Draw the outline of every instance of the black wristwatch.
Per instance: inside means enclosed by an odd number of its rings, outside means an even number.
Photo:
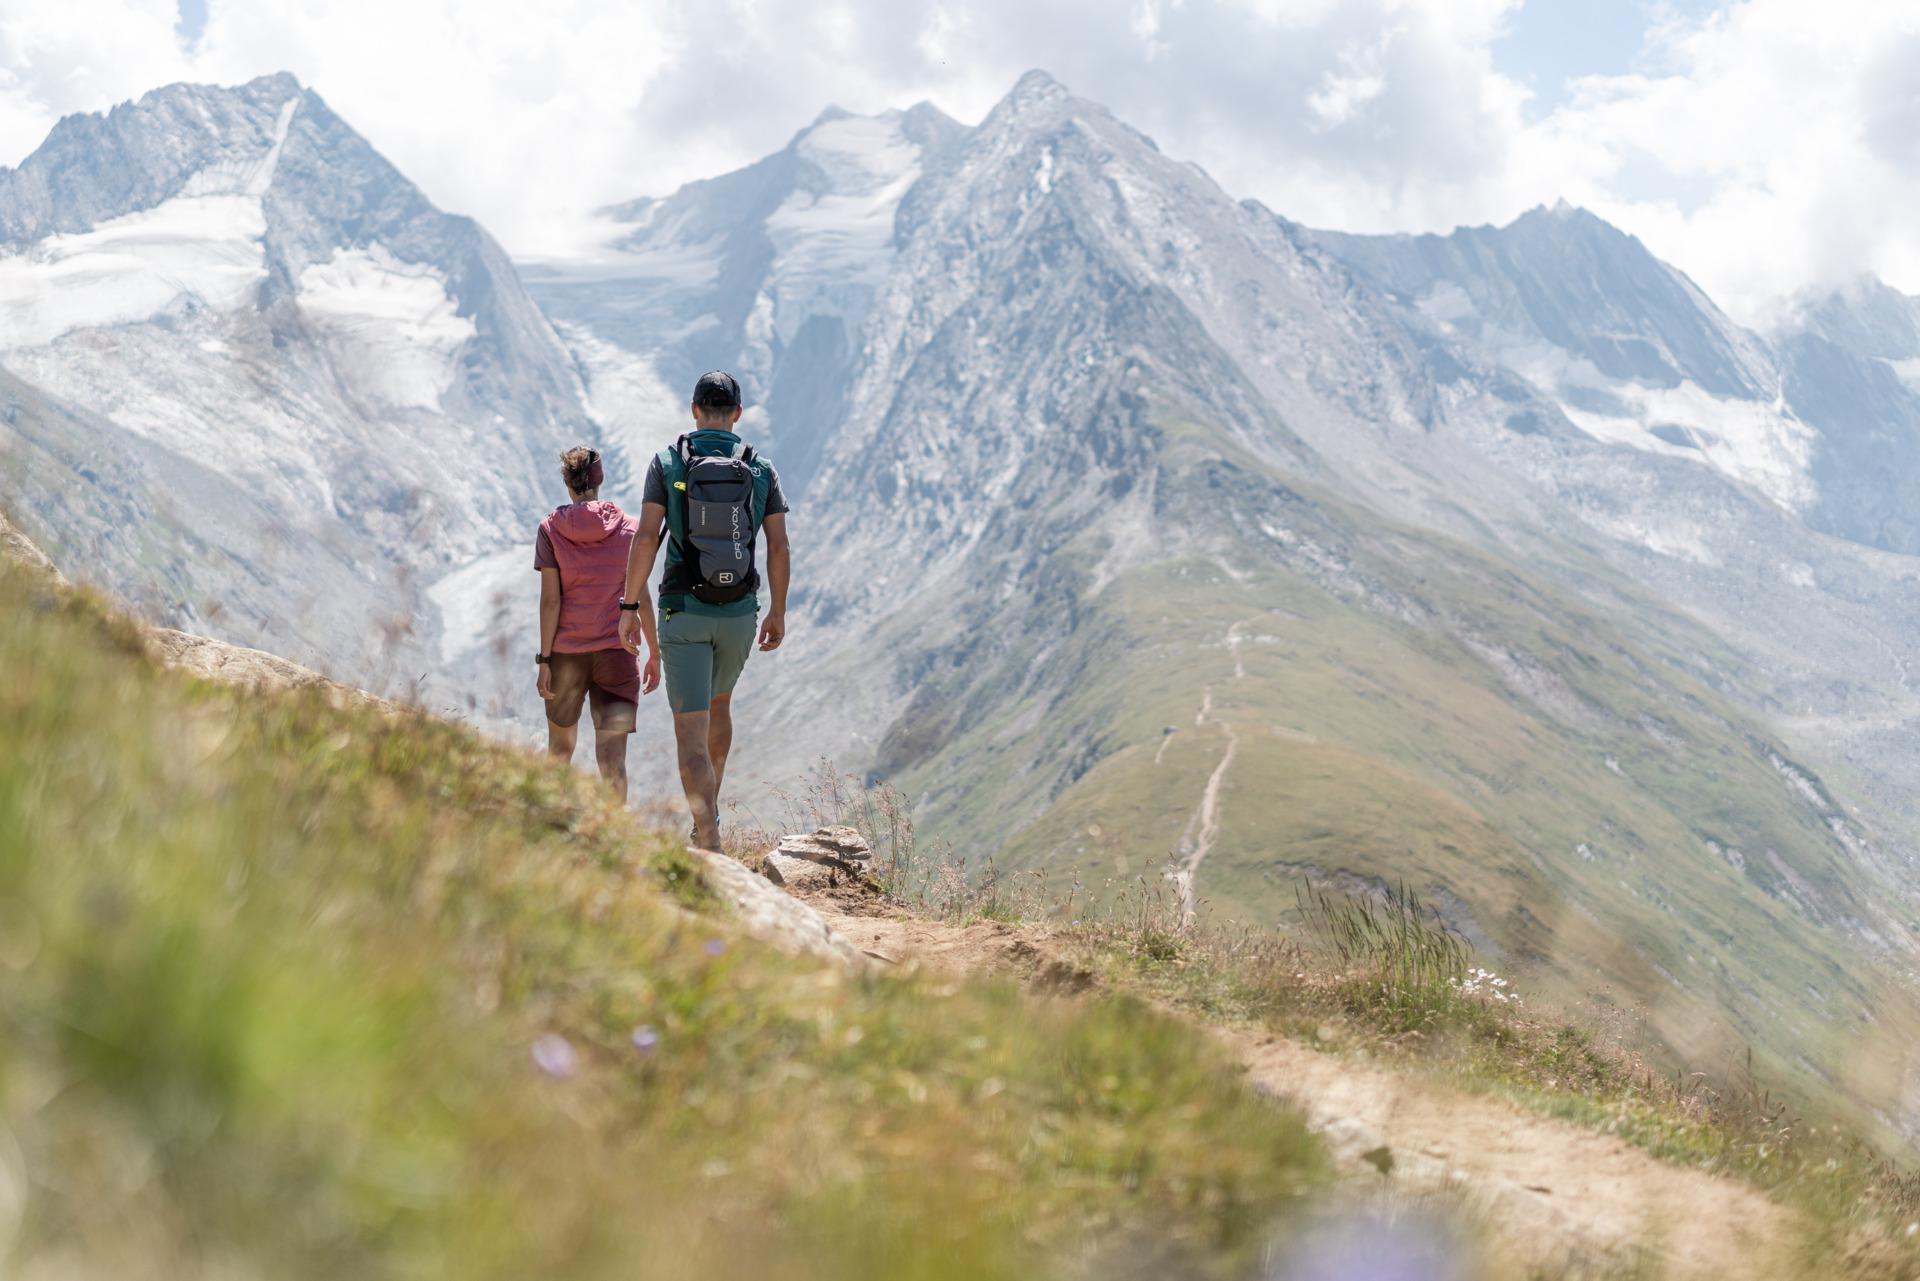
[[[536,665],[546,665],[550,664],[551,654],[538,654],[535,659]]]
[[[622,611],[636,611],[640,609],[643,601],[635,601],[630,603],[623,600],[619,602],[619,609]]]

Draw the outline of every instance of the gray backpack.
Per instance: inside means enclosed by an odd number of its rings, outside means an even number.
[[[696,455],[692,450],[690,437],[683,435],[661,458],[667,484],[669,533],[677,545],[678,563],[669,566],[662,582],[662,591],[688,594],[706,604],[735,603],[756,590],[760,582],[755,562],[758,525],[754,508],[755,486],[753,450],[742,443],[727,455]]]

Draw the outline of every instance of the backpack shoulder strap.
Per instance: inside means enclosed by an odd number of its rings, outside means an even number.
[[[684,545],[687,529],[685,482],[689,444],[688,436],[682,435],[674,445],[660,451],[658,457],[665,489],[667,516],[666,526],[669,538]]]

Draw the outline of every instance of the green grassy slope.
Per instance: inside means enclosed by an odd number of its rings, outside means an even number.
[[[1199,1035],[1123,999],[1051,1002],[1009,988],[862,979],[756,947],[707,910],[693,866],[573,773],[430,720],[332,706],[322,693],[248,696],[153,670],[130,626],[0,566],[0,1175],[0,1273],[14,1275],[363,1277],[702,1276],[939,1278],[1021,1276],[1068,1255],[1116,1274],[1168,1268],[1218,1275],[1245,1265],[1321,1178],[1321,1157],[1295,1114],[1250,1095]]]
[[[1233,917],[1274,921],[1291,908],[1302,876],[1417,887],[1498,965],[1516,970],[1536,993],[1567,1005],[1594,996],[1646,1008],[1674,1063],[1720,1070],[1752,1048],[1766,1079],[1786,1085],[1803,1104],[1883,1126],[1900,1104],[1913,1011],[1909,996],[1885,981],[1879,944],[1889,927],[1873,877],[1848,845],[1858,828],[1825,786],[1716,688],[1740,672],[1699,626],[1618,586],[1631,611],[1603,614],[1467,547],[1407,532],[1289,484],[1218,442],[1201,452],[1182,428],[1169,431],[1155,501],[1169,517],[1166,560],[1135,566],[1085,599],[1074,636],[1045,653],[1045,678],[1023,671],[1017,645],[940,700],[965,707],[995,686],[1013,691],[901,776],[945,833],[1005,832],[1001,860],[1089,890],[1159,871],[1200,839],[1204,790],[1232,745],[1213,811],[1219,831],[1197,874],[1198,895]],[[1199,511],[1198,538],[1180,536]]]

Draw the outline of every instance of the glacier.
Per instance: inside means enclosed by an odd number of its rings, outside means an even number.
[[[366,247],[340,248],[328,262],[309,265],[300,273],[295,294],[298,306],[333,346],[338,363],[354,384],[393,406],[435,410],[456,379],[456,360],[463,345],[477,333],[473,320],[458,314],[458,302],[447,293],[443,276],[432,264],[404,263],[377,242]]]

